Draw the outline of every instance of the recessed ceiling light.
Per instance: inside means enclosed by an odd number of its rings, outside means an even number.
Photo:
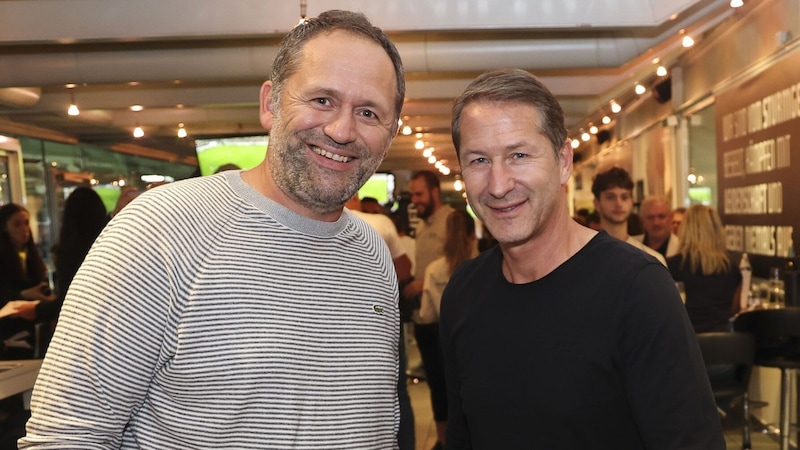
[[[132,105],[131,107],[130,105],[130,110],[136,112],[141,111],[145,108],[141,105]]]

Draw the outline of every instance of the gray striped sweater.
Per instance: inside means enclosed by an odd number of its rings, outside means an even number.
[[[399,417],[396,392],[399,334],[396,279],[389,252],[378,234],[358,218],[346,211],[336,223],[320,222],[304,218],[262,196],[243,182],[239,171],[233,171],[152,189],[126,207],[103,231],[71,285],[54,336],[35,387],[27,436],[20,441],[20,448],[87,449],[395,449]]]

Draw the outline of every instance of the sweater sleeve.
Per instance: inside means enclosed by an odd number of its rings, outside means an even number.
[[[32,415],[27,426],[27,436],[20,441],[21,449],[83,449],[118,448],[131,415],[143,401],[158,365],[163,364],[162,353],[167,318],[174,292],[169,276],[170,256],[172,252],[163,239],[165,224],[153,219],[144,203],[133,203],[122,212],[99,239],[75,277],[62,309],[58,326],[37,380],[31,404]]]

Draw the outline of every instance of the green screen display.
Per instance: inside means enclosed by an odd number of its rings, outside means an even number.
[[[210,175],[221,171],[235,169],[249,169],[261,163],[266,155],[268,140],[268,136],[250,136],[241,137],[206,139],[196,139],[196,152],[201,175]]]

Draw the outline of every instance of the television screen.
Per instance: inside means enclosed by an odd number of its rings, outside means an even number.
[[[389,173],[376,173],[359,189],[358,194],[359,198],[370,197],[377,199],[381,205],[386,205],[394,202],[395,178],[393,174]]]
[[[265,157],[269,140],[268,136],[248,136],[244,137],[235,137],[200,139],[195,140],[198,163],[201,175],[210,175],[221,171],[235,169],[249,169],[261,163]]]

